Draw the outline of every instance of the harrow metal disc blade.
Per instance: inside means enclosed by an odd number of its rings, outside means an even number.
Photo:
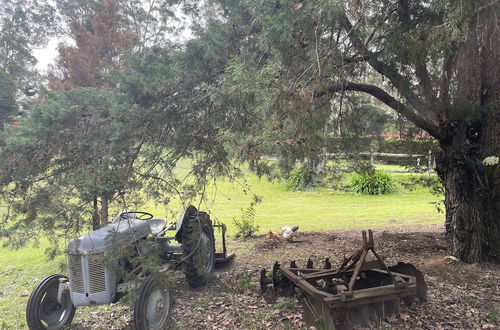
[[[425,281],[424,276],[415,266],[409,263],[399,262],[394,266],[389,267],[389,271],[407,275],[414,276],[416,280],[417,288],[416,297],[418,297],[422,302],[427,300],[427,285]]]
[[[261,271],[260,276],[260,284],[261,290],[264,294],[267,291],[269,283],[270,284],[272,284],[272,279],[268,278],[266,269],[263,268]]]

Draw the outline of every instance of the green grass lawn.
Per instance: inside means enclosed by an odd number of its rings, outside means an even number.
[[[248,182],[252,188],[252,193],[262,196],[263,202],[256,206],[256,222],[260,227],[260,234],[270,230],[278,230],[280,226],[289,225],[299,225],[303,231],[317,231],[352,228],[382,227],[396,223],[417,224],[425,224],[438,223],[442,221],[442,217],[431,203],[437,199],[422,188],[409,192],[402,192],[380,196],[355,195],[349,192],[330,191],[325,189],[301,192],[286,191],[281,183],[272,183],[253,177],[249,177]],[[218,184],[218,191],[210,200],[204,208],[212,210],[213,217],[226,223],[230,233],[234,233],[234,229],[231,218],[240,214],[242,208],[246,208],[250,203],[251,195],[245,194],[237,187],[227,182]]]
[[[350,192],[340,192],[323,188],[312,191],[287,191],[281,181],[270,182],[264,178],[260,179],[247,171],[244,171],[246,182],[251,187],[250,191],[244,192],[241,183],[235,183],[224,180],[218,182],[216,187],[210,187],[207,191],[207,200],[198,207],[210,211],[212,218],[226,223],[230,234],[236,233],[231,219],[240,215],[242,209],[248,207],[254,194],[261,196],[263,201],[256,206],[256,222],[260,227],[259,233],[266,233],[269,229],[278,230],[280,226],[299,225],[303,231],[317,231],[352,228],[382,227],[393,224],[433,224],[443,222],[443,214],[438,214],[432,202],[438,201],[440,197],[432,196],[426,188],[418,187],[410,192],[399,185],[399,183],[408,181],[410,177],[416,175],[411,173],[390,173],[396,184],[398,191],[392,194],[379,196],[356,195]],[[163,206],[150,204],[149,209],[153,214],[163,217],[168,217]],[[183,161],[177,171],[187,173],[189,165]],[[402,166],[390,165],[390,170],[404,170]],[[346,174],[342,180],[347,183],[352,174]],[[376,167],[385,170],[384,166]]]
[[[313,191],[286,191],[281,182],[272,182],[258,178],[252,174],[246,173],[246,179],[252,190],[244,194],[241,184],[224,181],[209,189],[207,201],[201,205],[200,209],[210,211],[212,218],[227,223],[229,235],[234,235],[235,231],[232,218],[240,215],[241,210],[249,206],[253,193],[261,196],[263,201],[256,206],[256,222],[260,227],[259,234],[264,233],[269,230],[278,231],[280,226],[289,225],[300,225],[300,231],[326,231],[351,228],[376,228],[394,225],[437,224],[443,222],[443,215],[438,213],[431,203],[440,199],[421,187],[409,192],[401,188],[397,193],[381,196],[364,196],[346,192],[332,191],[324,188]],[[50,274],[59,272],[59,262],[46,260],[43,250],[49,244],[46,240],[39,248],[26,248],[16,251],[0,248],[0,329],[25,329],[24,311],[29,294],[34,286],[44,277]],[[166,216],[167,212],[162,205],[150,205],[144,209],[160,217]],[[390,174],[398,181],[406,181],[409,174]]]
[[[47,261],[44,252],[43,248],[26,248],[15,251],[0,248],[0,329],[22,329],[26,328],[24,319],[25,315],[24,312],[29,295],[36,284],[48,275],[60,272],[60,263],[62,260]],[[47,247],[47,241],[42,244]]]

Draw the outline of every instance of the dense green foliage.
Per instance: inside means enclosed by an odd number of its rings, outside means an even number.
[[[355,173],[351,179],[351,185],[353,190],[356,194],[377,195],[381,195],[390,193],[394,191],[395,189],[394,183],[390,176],[386,173],[381,171],[372,171],[374,172]]]
[[[22,244],[25,240],[21,233],[41,229],[55,233],[62,231],[75,234],[94,216],[92,206],[97,196],[104,196],[109,200],[116,197],[117,193],[132,190],[137,181],[133,180],[132,164],[137,160],[137,153],[141,147],[141,138],[145,138],[148,131],[144,123],[144,109],[123,103],[117,92],[88,88],[70,90],[66,92],[46,94],[43,103],[30,103],[27,114],[19,120],[19,126],[6,129],[1,152],[1,168],[0,181],[3,185],[3,202],[9,206],[10,220],[4,229],[7,233],[13,229],[19,232],[20,236],[10,236],[13,244]]]
[[[296,190],[298,190],[304,186],[305,180],[305,176],[307,175],[306,171],[302,168],[297,168],[289,173],[284,183],[286,189],[291,191]]]
[[[387,0],[353,1],[322,0],[305,2],[238,0],[213,0],[207,1],[173,0],[162,3],[133,1],[119,2],[119,15],[102,13],[103,8],[117,8],[114,0],[99,0],[87,2],[57,0],[58,26],[63,32],[78,25],[85,38],[81,39],[73,33],[75,53],[97,39],[111,37],[98,28],[100,21],[114,17],[115,30],[137,37],[137,43],[122,43],[130,48],[117,50],[109,61],[116,65],[102,66],[96,74],[106,84],[99,84],[100,90],[79,90],[45,94],[34,103],[25,106],[29,113],[19,120],[20,129],[7,129],[0,140],[1,197],[11,210],[3,222],[2,232],[23,232],[26,223],[38,222],[39,228],[46,228],[43,219],[50,214],[66,228],[78,228],[85,217],[72,217],[77,209],[100,214],[100,224],[106,220],[108,206],[117,209],[133,202],[139,204],[142,196],[168,203],[171,194],[179,195],[182,199],[204,201],[206,182],[218,176],[236,177],[239,163],[247,162],[257,174],[284,177],[300,163],[308,174],[325,166],[325,152],[340,153],[366,167],[358,153],[366,147],[358,137],[378,135],[396,120],[392,128],[406,134],[424,130],[438,141],[442,154],[437,160],[437,168],[449,195],[461,201],[447,199],[449,232],[454,237],[454,250],[473,241],[452,231],[467,227],[453,223],[470,217],[457,212],[453,205],[474,204],[471,215],[481,213],[487,200],[469,200],[477,187],[470,186],[468,194],[457,194],[463,185],[455,178],[473,176],[474,172],[464,166],[464,156],[477,159],[498,154],[498,89],[498,21],[499,4],[488,0],[391,1]],[[476,250],[470,260],[485,253],[496,258],[500,227],[488,230],[487,224],[473,233],[477,239],[487,234],[489,243]],[[105,147],[94,174],[86,164],[81,172],[71,159],[74,152],[80,157],[90,157]],[[191,39],[181,42],[176,23],[180,12],[192,19]],[[191,158],[193,167],[188,178],[178,178],[172,170],[182,157]],[[7,75],[0,71],[0,85],[19,87],[18,76],[3,68]],[[18,49],[31,49],[37,34],[22,34],[11,45],[29,45]],[[12,113],[12,93],[8,87],[0,96],[1,105]],[[32,3],[9,2],[7,8],[19,8],[20,17],[29,13]],[[494,225],[496,214],[493,209],[479,218]],[[45,20],[45,16],[32,20],[18,20],[28,27]],[[19,63],[24,68],[29,68],[31,58],[25,55]],[[59,203],[51,189],[66,196]],[[78,94],[90,99],[84,101],[71,99]],[[66,140],[79,147],[62,148]],[[123,119],[107,108],[123,111]],[[78,113],[89,114],[90,125]],[[40,158],[28,163],[26,154]],[[33,115],[45,113],[40,121]],[[6,29],[2,36],[13,36]],[[47,145],[45,153],[38,150]]]
[[[121,66],[107,69],[98,80],[103,82],[92,88],[74,88],[63,91],[44,91],[36,102],[25,102],[26,111],[18,120],[20,126],[7,128],[0,136],[0,189],[3,208],[0,232],[13,247],[26,244],[27,232],[42,230],[54,236],[66,235],[72,237],[80,232],[106,224],[111,212],[141,205],[147,197],[167,206],[173,198],[179,198],[187,203],[197,196],[204,196],[205,184],[214,177],[224,175],[230,177],[237,172],[227,159],[222,137],[216,123],[226,120],[225,115],[216,113],[205,106],[207,98],[199,89],[200,84],[208,82],[211,63],[198,56],[199,47],[193,42],[182,57],[174,45],[146,47],[129,54],[126,67]],[[117,19],[121,16],[105,16],[100,6],[80,8],[74,4],[76,12],[86,13],[88,20],[82,20],[81,28],[86,29],[87,38],[92,38],[98,18]],[[181,177],[174,175],[173,170],[180,158],[192,158],[192,169]],[[77,56],[82,38],[71,52]],[[61,69],[66,70],[65,62],[60,62]],[[200,71],[208,72],[203,76],[196,75]],[[200,67],[192,66],[199,61]],[[179,72],[179,66],[186,68]]]
[[[54,32],[55,28],[53,23],[54,15],[54,9],[49,1],[15,0],[1,1],[0,8],[0,130],[2,130],[5,123],[15,121],[15,117],[21,109],[15,100],[21,97],[32,97],[35,93],[39,78],[34,68],[36,60],[32,53],[35,48],[43,46]]]
[[[6,122],[10,116],[16,112],[17,106],[15,98],[16,92],[16,87],[15,82],[11,75],[4,71],[0,69],[0,116],[1,128],[3,128],[4,122]]]
[[[26,79],[26,75],[31,69],[36,60],[32,54],[32,50],[37,47],[43,46],[54,31],[55,27],[52,23],[55,12],[49,1],[17,0],[7,0],[0,3],[0,68],[11,75],[17,80]]]

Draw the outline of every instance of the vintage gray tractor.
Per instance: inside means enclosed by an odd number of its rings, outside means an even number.
[[[163,272],[182,267],[191,287],[196,287],[206,284],[214,268],[215,262],[225,262],[233,257],[226,254],[225,241],[226,228],[224,224],[213,225],[207,213],[198,211],[195,207],[189,206],[178,221],[167,226],[165,219],[154,219],[151,213],[132,211],[119,213],[108,225],[71,241],[67,248],[69,276],[59,275],[51,275],[40,282],[33,291],[28,301],[26,312],[27,323],[30,329],[60,329],[70,324],[73,318],[76,307],[109,304],[117,301],[129,291],[138,290],[134,306],[134,323],[136,329],[164,329],[168,324],[171,311],[171,298],[169,286],[165,284]],[[131,256],[116,258],[116,251],[133,251],[136,257],[146,253],[144,246],[139,242],[149,242],[163,262],[161,270],[154,273],[141,272],[141,264],[129,262]],[[222,231],[222,252],[215,252],[214,226]],[[126,281],[118,269],[129,273],[138,274],[135,281]],[[175,231],[175,235],[171,237],[166,236],[167,231]],[[170,243],[174,239],[181,244]]]

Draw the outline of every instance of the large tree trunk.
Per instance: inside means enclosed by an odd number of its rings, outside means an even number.
[[[456,73],[457,85],[453,99],[453,105],[449,112],[449,120],[443,128],[444,137],[441,141],[442,154],[437,163],[439,174],[445,187],[446,229],[452,253],[466,262],[490,261],[500,263],[500,211],[496,208],[493,194],[481,185],[481,176],[477,175],[478,168],[467,164],[467,159],[479,161],[490,155],[500,156],[500,36],[494,11],[499,12],[498,4],[485,9],[476,15],[471,25],[471,34],[468,41],[458,49]]]
[[[100,227],[100,217],[99,215],[98,200],[96,196],[93,200],[93,206],[92,225],[92,229],[95,230],[99,229]]]
[[[100,222],[100,227],[103,227],[107,225],[109,214],[108,216],[109,200],[107,196],[101,196],[101,203]]]
[[[464,144],[459,147],[456,142],[451,145],[442,145],[443,150],[437,162],[437,169],[445,187],[446,229],[448,240],[452,254],[464,261],[469,262],[487,261],[500,263],[500,210],[496,210],[495,201],[490,192],[485,190],[481,184],[474,168],[466,163],[465,158],[477,159],[477,155],[467,151],[457,151],[457,147],[464,148]],[[496,127],[500,132],[500,124]]]

